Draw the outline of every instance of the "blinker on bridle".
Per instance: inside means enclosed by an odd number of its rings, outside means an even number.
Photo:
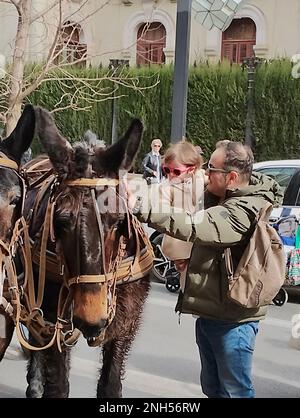
[[[21,214],[23,213],[25,200],[26,190],[26,185],[24,180],[22,176],[20,175],[19,170],[19,165],[13,160],[7,157],[6,154],[0,151],[0,168],[7,168],[12,170],[18,177],[21,182],[22,186],[22,199]]]

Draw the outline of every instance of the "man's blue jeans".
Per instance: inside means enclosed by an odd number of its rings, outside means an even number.
[[[226,321],[198,318],[196,322],[196,340],[199,350],[202,367],[200,376],[203,393],[209,397],[220,398],[251,398],[255,396],[255,392],[251,380],[251,373],[254,347],[255,343],[256,335],[258,331],[258,321],[242,323],[234,323]]]

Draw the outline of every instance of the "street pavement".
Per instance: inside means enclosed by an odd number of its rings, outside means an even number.
[[[152,282],[152,289],[146,304],[140,331],[135,340],[127,363],[125,379],[123,383],[123,396],[137,398],[180,398],[185,397],[192,398],[203,397],[199,383],[199,357],[194,338],[194,319],[189,315],[182,315],[180,324],[178,324],[178,317],[174,312],[177,295],[167,291],[163,284]],[[288,346],[290,334],[292,317],[300,312],[300,305],[289,303],[282,307],[270,307],[267,319],[262,321],[258,335],[254,358],[253,374],[257,397],[283,398],[288,397],[300,397],[300,352]],[[95,397],[98,372],[101,366],[99,348],[89,348],[82,338],[73,350],[70,382],[71,386],[70,397],[75,398],[88,398]],[[25,376],[26,370],[26,362],[19,353],[18,344],[15,339],[0,366],[1,383],[0,388],[0,397],[12,398],[25,396],[26,382]]]

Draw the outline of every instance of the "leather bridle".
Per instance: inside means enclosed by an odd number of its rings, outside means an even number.
[[[32,248],[32,257],[36,260],[36,252],[38,252],[39,273],[37,293],[37,296],[33,295],[29,306],[34,306],[34,310],[40,310],[43,300],[47,267],[48,263],[47,256],[47,246],[49,238],[52,242],[56,242],[54,230],[54,217],[55,207],[62,193],[60,186],[86,188],[90,191],[97,222],[102,255],[103,273],[98,275],[84,274],[80,274],[80,262],[79,239],[76,243],[77,261],[76,275],[73,278],[68,276],[68,267],[65,262],[64,254],[58,251],[56,253],[57,260],[62,262],[60,277],[62,279],[57,311],[57,323],[55,326],[56,333],[65,332],[70,325],[73,330],[72,318],[67,318],[69,310],[72,310],[72,302],[69,290],[72,285],[83,283],[99,283],[107,285],[107,327],[115,316],[116,298],[115,292],[116,288],[116,279],[118,268],[123,256],[123,238],[121,237],[119,241],[118,251],[113,263],[109,260],[109,269],[106,268],[106,255],[104,235],[104,229],[98,204],[96,198],[96,188],[102,186],[114,188],[115,197],[123,200],[125,208],[127,208],[125,201],[119,194],[116,189],[119,184],[119,180],[115,179],[99,178],[92,179],[88,178],[81,178],[74,180],[64,180],[60,181],[57,177],[51,174],[46,185],[41,187],[36,197],[36,202],[34,207],[37,207],[44,197],[48,195],[47,205],[43,224],[38,234],[39,237],[38,242],[33,241]],[[79,238],[80,216],[76,220],[76,228]],[[43,349],[50,346],[47,344],[41,348],[29,347],[32,349]],[[56,336],[58,347],[60,350],[60,339]],[[33,213],[31,221],[34,221],[35,213]],[[33,289],[33,283],[28,287]],[[54,336],[50,342],[54,343]],[[50,193],[46,192],[50,189]],[[65,328],[62,324],[66,324]]]
[[[31,184],[31,189],[38,186],[38,191],[33,208],[28,212],[27,224],[22,216],[17,222],[14,229],[11,244],[3,243],[0,255],[5,253],[5,268],[8,273],[9,293],[8,302],[3,297],[3,306],[15,322],[18,339],[23,346],[31,350],[44,350],[56,343],[58,350],[62,351],[62,343],[66,346],[75,344],[80,334],[78,330],[74,329],[70,288],[73,284],[84,283],[100,283],[106,285],[107,311],[107,324],[94,344],[100,343],[107,328],[115,316],[116,304],[116,285],[138,280],[151,270],[153,258],[152,247],[140,224],[128,210],[126,199],[119,195],[117,187],[120,183],[119,179],[99,178],[81,178],[74,180],[59,180],[52,169]],[[87,188],[91,194],[101,245],[103,270],[102,274],[94,275],[81,275],[79,263],[74,277],[69,277],[63,254],[50,252],[47,248],[49,240],[55,242],[54,226],[53,221],[55,206],[59,197],[62,193],[60,185],[71,187]],[[124,259],[126,245],[124,236],[120,236],[116,257],[112,260],[106,260],[104,228],[96,196],[97,187],[113,187],[116,198],[123,202],[128,225],[128,235],[134,234],[136,242],[136,254]],[[55,324],[45,320],[41,308],[43,302],[46,273],[48,269],[48,252],[54,256],[54,274],[50,268],[50,277],[58,275],[61,285],[58,300],[57,314]],[[47,196],[44,222],[34,243],[29,237],[28,226],[29,219],[34,222],[37,210],[41,202]],[[23,255],[25,278],[22,287],[18,284],[13,257],[17,248],[21,248]],[[40,345],[32,347],[23,334],[21,324],[25,325]],[[32,266],[32,260],[39,265],[39,276],[37,288],[35,287]],[[2,166],[15,170],[17,167],[16,163],[6,158]],[[26,188],[26,184],[23,178],[19,175],[23,185],[22,206],[23,211]],[[29,180],[30,169],[24,169],[23,176]],[[107,269],[106,261],[109,261]]]
[[[79,265],[77,268],[77,275],[68,279],[68,287],[75,283],[103,283],[107,281],[109,272],[107,272],[106,264],[106,260],[105,253],[106,255],[105,244],[104,229],[98,204],[96,198],[96,188],[100,186],[105,186],[112,187],[116,188],[119,184],[119,179],[113,179],[99,178],[95,179],[81,178],[76,180],[71,180],[65,181],[65,184],[70,187],[88,187],[90,191],[92,199],[94,209],[97,221],[98,230],[100,239],[102,257],[102,261],[103,269],[104,273],[97,275],[81,275],[80,272]],[[79,254],[77,254],[77,260],[80,264]],[[115,192],[116,198],[119,196],[116,190]],[[77,220],[77,224],[79,227],[79,223]]]
[[[8,158],[6,154],[0,151],[0,168],[11,170],[18,178],[21,184],[21,202],[20,215],[17,220],[13,229],[12,235],[9,242],[4,241],[0,239],[0,263],[2,286],[4,286],[4,282],[5,276],[7,276],[8,282],[9,301],[7,301],[6,294],[1,293],[0,302],[0,306],[10,315],[12,315],[14,311],[13,304],[16,304],[18,288],[18,280],[15,266],[14,259],[21,236],[21,230],[25,225],[25,221],[23,217],[23,211],[27,187],[24,179],[20,174],[18,165],[13,159]],[[3,292],[5,292],[4,288]]]

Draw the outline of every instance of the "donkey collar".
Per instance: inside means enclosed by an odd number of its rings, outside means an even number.
[[[90,186],[94,187],[101,186],[116,186],[119,184],[119,180],[117,179],[97,178],[93,179],[85,178],[78,178],[80,179],[73,180],[69,180],[65,181],[65,184],[69,186]]]

